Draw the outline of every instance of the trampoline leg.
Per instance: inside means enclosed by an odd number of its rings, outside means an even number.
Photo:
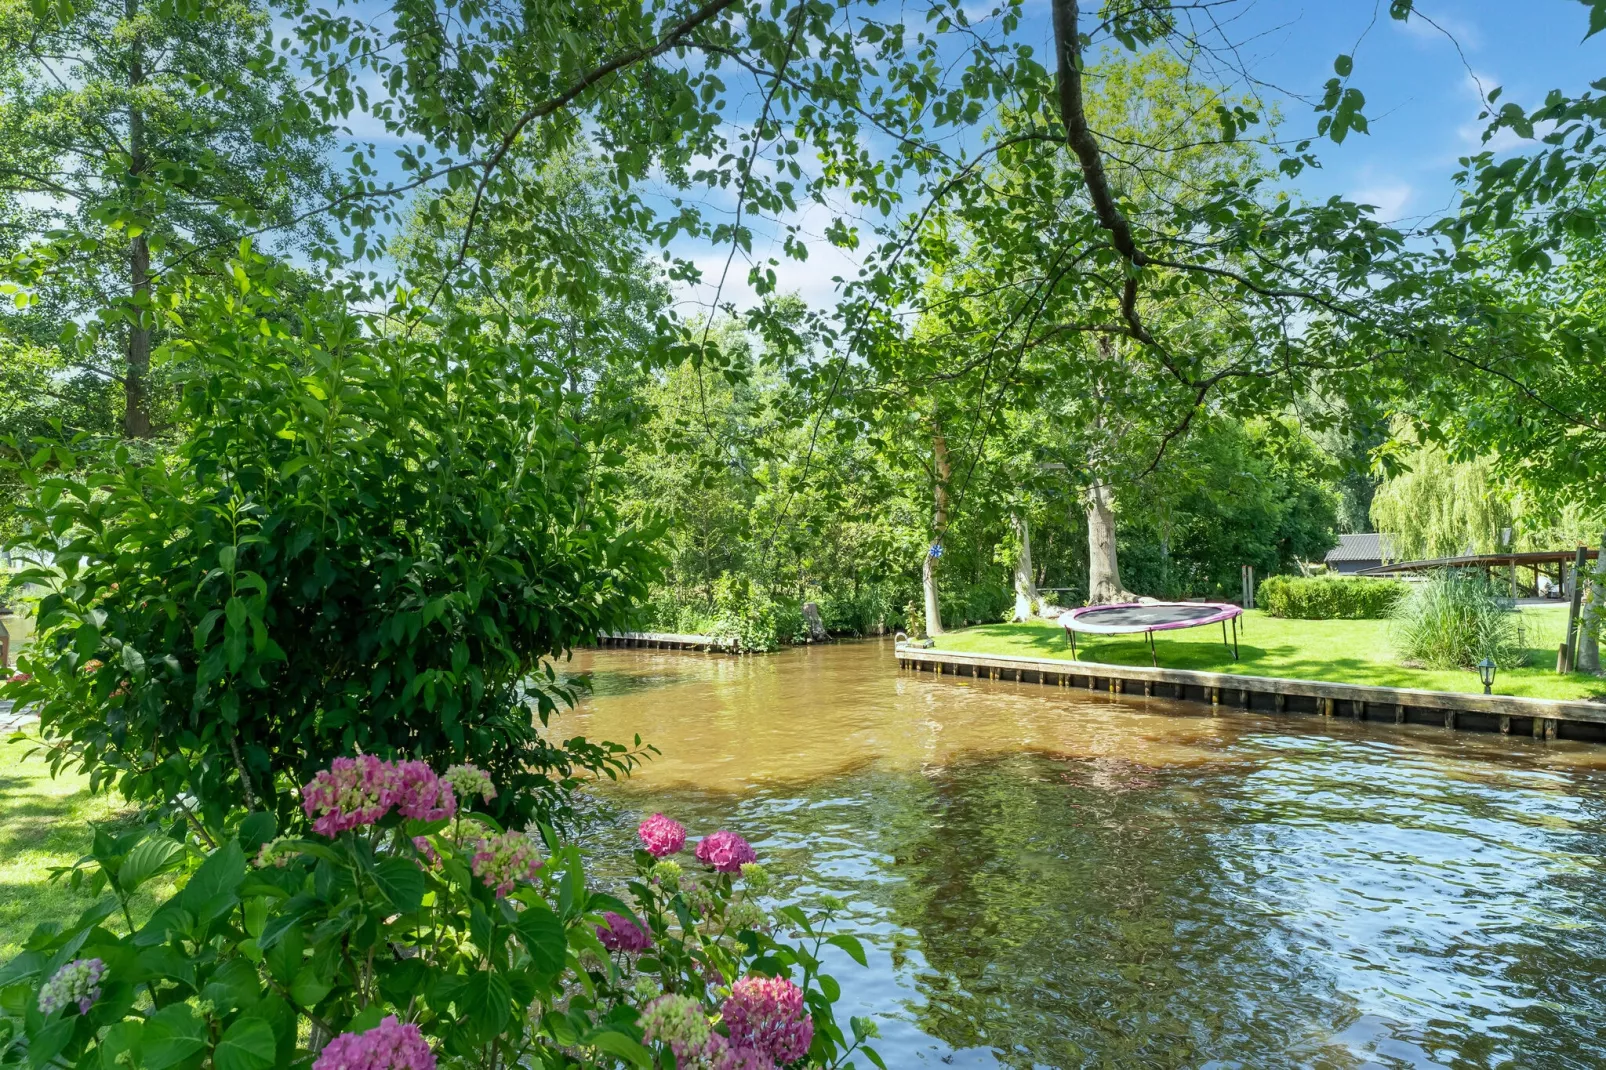
[[[1151,663],[1156,668],[1158,664],[1152,630],[1147,632],[1148,639],[1151,650]]]

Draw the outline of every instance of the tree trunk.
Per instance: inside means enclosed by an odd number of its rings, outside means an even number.
[[[131,239],[129,332],[126,357],[124,433],[128,438],[149,438],[152,432],[147,388],[151,355],[150,306],[150,255],[147,237],[142,233]],[[147,165],[144,120],[138,94],[145,81],[142,41],[136,32],[130,45],[129,62],[129,173],[137,196],[140,179]],[[125,0],[126,19],[132,24],[139,17],[139,0]]]
[[[1095,483],[1087,492],[1086,501],[1089,547],[1089,604],[1103,604],[1133,600],[1131,596],[1124,588],[1120,580],[1117,556],[1113,490],[1107,484]]]
[[[1029,526],[1025,516],[1015,515],[1010,519],[1019,543],[1014,574],[1015,604],[1014,620],[1019,621],[1031,620],[1035,614],[1039,600],[1032,560]]]
[[[1589,574],[1590,578],[1582,619],[1581,633],[1578,640],[1578,671],[1596,674],[1601,673],[1601,666],[1599,645],[1601,628],[1606,624],[1606,546],[1606,534],[1600,541],[1600,554]]]
[[[939,423],[934,419],[932,444],[935,480],[934,492],[933,539],[923,564],[922,575],[926,631],[928,636],[940,635],[943,631],[937,581],[941,552],[949,519],[948,487],[951,471],[948,448]]]

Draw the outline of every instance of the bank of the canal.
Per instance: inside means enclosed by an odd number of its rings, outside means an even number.
[[[838,894],[850,903],[845,923],[872,943],[871,969],[835,963],[849,1011],[880,1018],[889,1065],[1199,1067],[1499,1066],[1582,1067],[1605,1063],[1605,935],[1606,747],[1225,710],[994,680],[897,673],[890,641],[791,650],[758,659],[607,649],[579,655],[576,667],[594,672],[595,694],[557,727],[593,738],[644,737],[664,753],[629,782],[596,791],[594,843],[623,842],[613,829],[661,808],[701,831],[726,826],[752,836],[788,895]]]

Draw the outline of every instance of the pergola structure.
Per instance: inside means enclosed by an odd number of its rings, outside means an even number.
[[[1449,568],[1482,568],[1492,581],[1495,568],[1506,568],[1511,584],[1513,597],[1517,597],[1517,568],[1531,568],[1534,576],[1532,587],[1537,595],[1539,576],[1555,573],[1557,591],[1565,590],[1568,566],[1576,560],[1578,549],[1480,554],[1401,562],[1393,562],[1358,571],[1355,576],[1382,576]],[[1598,549],[1584,549],[1585,560],[1595,560],[1599,554]]]

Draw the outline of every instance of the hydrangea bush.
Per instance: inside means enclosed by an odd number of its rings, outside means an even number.
[[[0,969],[0,1062],[104,1070],[436,1070],[441,1067],[621,1067],[732,1070],[852,1066],[859,1057],[880,1068],[870,1021],[853,1019],[845,1033],[832,1015],[838,983],[822,971],[820,953],[830,943],[864,965],[858,940],[823,930],[836,904],[816,914],[764,901],[769,879],[746,840],[725,829],[701,837],[684,866],[687,830],[661,813],[641,823],[635,875],[615,896],[589,884],[579,852],[544,825],[513,831],[471,808],[496,790],[472,765],[438,775],[422,762],[388,762],[361,755],[337,760],[301,788],[301,807],[316,831],[305,838],[276,837],[273,815],[253,812],[228,840],[202,853],[157,830],[98,836],[78,877],[105,897],[70,926],[40,925],[19,957]],[[174,870],[188,873],[177,892],[138,923],[131,898],[147,882]]]

